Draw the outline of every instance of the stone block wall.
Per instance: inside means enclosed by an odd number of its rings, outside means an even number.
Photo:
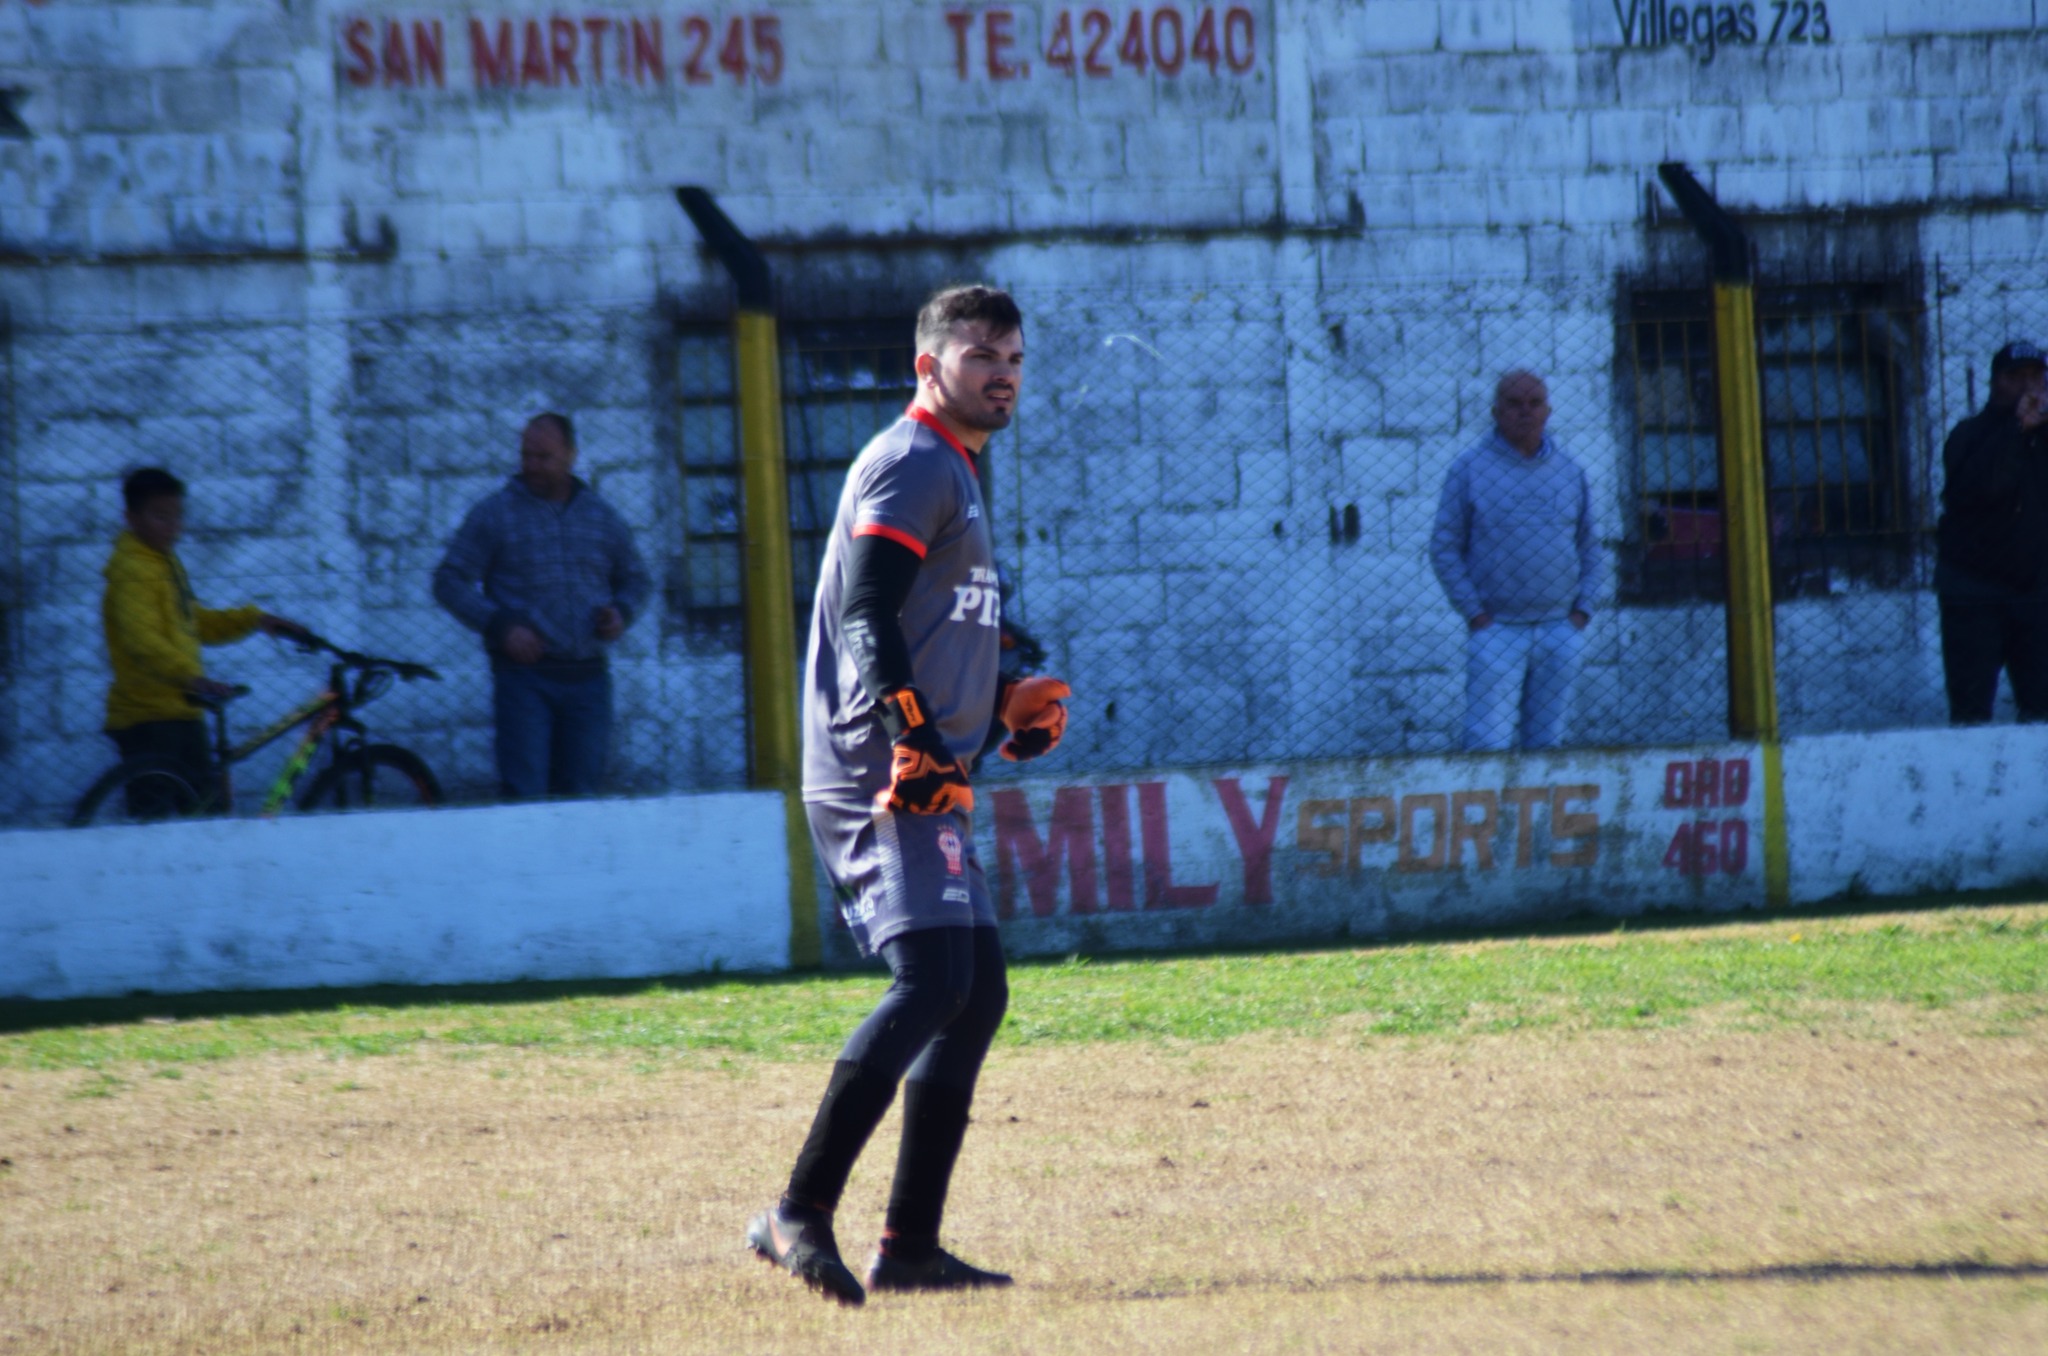
[[[727,284],[672,201],[677,184],[703,185],[771,254],[794,320],[903,316],[929,286],[971,275],[1012,285],[1031,309],[1032,378],[1017,431],[997,448],[999,514],[1021,614],[1089,693],[1073,756],[1108,768],[1187,759],[1445,749],[1459,700],[1459,638],[1421,558],[1442,468],[1484,427],[1493,377],[1523,363],[1552,377],[1558,433],[1587,466],[1610,547],[1625,543],[1637,508],[1613,335],[1629,280],[1695,268],[1698,252],[1655,182],[1658,161],[1681,159],[1760,234],[1886,242],[1887,267],[1922,303],[1910,400],[1915,524],[1932,522],[1941,431],[1982,397],[1984,356],[2012,333],[2048,337],[2044,0],[1676,5],[1666,0],[1285,0],[1092,7],[797,0],[736,13],[684,5],[640,8],[51,0],[0,4],[0,80],[33,136],[0,143],[0,298],[9,319],[0,460],[0,593],[9,649],[0,684],[0,816],[33,818],[99,762],[97,583],[124,467],[161,457],[195,482],[191,569],[205,597],[253,596],[366,642],[388,634],[449,669],[448,685],[388,698],[391,727],[475,795],[491,784],[478,657],[425,596],[424,575],[462,508],[507,469],[515,427],[532,407],[570,407],[600,488],[626,511],[669,598],[686,574],[675,330],[725,319]],[[1810,597],[1781,608],[1784,707],[1796,728],[1851,729],[1938,719],[1924,574],[1882,597]],[[734,784],[745,769],[738,656],[669,616],[638,626],[619,655],[638,723],[621,737],[617,774],[625,789]],[[1713,607],[1671,603],[1601,617],[1574,734],[1596,743],[1697,737],[1720,728],[1722,624]],[[245,648],[234,660],[280,693],[305,679],[304,662]]]

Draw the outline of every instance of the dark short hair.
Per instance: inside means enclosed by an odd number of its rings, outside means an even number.
[[[186,484],[166,470],[154,466],[139,468],[129,473],[123,480],[122,489],[124,504],[128,511],[133,512],[152,500],[168,497],[183,497],[186,492]]]
[[[572,449],[576,447],[576,438],[573,423],[569,416],[555,411],[545,411],[532,417],[527,423],[527,427],[545,423],[553,426],[563,439]]]
[[[940,353],[957,322],[984,324],[993,336],[1020,331],[1024,321],[1020,309],[1007,291],[980,285],[963,285],[946,288],[932,296],[920,311],[916,327],[916,346],[919,353]]]

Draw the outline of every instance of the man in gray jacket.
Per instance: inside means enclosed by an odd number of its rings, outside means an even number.
[[[1443,485],[1431,543],[1431,562],[1452,606],[1466,622],[1466,709],[1459,747],[1470,752],[1554,747],[1561,741],[1601,568],[1586,475],[1545,433],[1550,411],[1545,381],[1532,372],[1517,369],[1500,377],[1492,410],[1495,430],[1456,458]]]
[[[624,519],[573,472],[576,450],[573,426],[566,415],[549,412],[535,416],[521,433],[520,474],[470,509],[433,576],[433,596],[455,618],[481,634],[492,663],[497,764],[506,799],[592,794],[600,789],[614,714],[605,650],[638,616],[651,592],[651,579]]]

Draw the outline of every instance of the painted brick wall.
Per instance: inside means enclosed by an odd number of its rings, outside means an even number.
[[[1617,280],[1690,253],[1682,233],[1651,221],[1655,163],[1683,159],[1734,209],[1769,215],[1893,213],[1932,308],[1914,386],[1920,514],[1939,481],[1927,447],[1981,393],[1983,356],[2009,333],[2048,331],[2043,279],[2048,43],[2038,0],[1674,6],[1663,0],[1287,0],[1092,10],[1088,6],[786,3],[751,10],[160,3],[0,0],[0,72],[34,138],[0,142],[0,296],[11,319],[0,569],[12,651],[0,701],[0,817],[19,819],[99,763],[97,582],[124,464],[172,460],[197,487],[189,562],[207,597],[252,597],[445,665],[451,683],[391,700],[389,720],[467,791],[489,787],[484,681],[470,640],[433,611],[424,576],[461,509],[508,468],[514,427],[535,402],[571,407],[584,424],[586,465],[627,512],[664,586],[681,571],[670,321],[720,317],[725,285],[671,199],[675,184],[701,184],[773,251],[792,304],[873,313],[964,273],[1015,286],[1032,311],[1033,389],[998,464],[1018,609],[1090,695],[1074,753],[1104,767],[1193,758],[1443,750],[1456,716],[1460,638],[1420,557],[1442,469],[1484,426],[1492,377],[1514,362],[1552,375],[1559,433],[1590,470],[1604,534],[1620,539],[1633,512],[1613,348]],[[1787,723],[1818,731],[1937,720],[1929,598],[1914,592],[1801,600],[1780,609]],[[744,774],[735,656],[649,619],[622,647],[621,688],[641,722],[621,739],[619,778],[630,787],[731,784]],[[1720,729],[1720,614],[1674,605],[1601,618],[1576,731],[1589,741],[1700,737]],[[239,675],[290,691],[304,665],[236,654]],[[1333,546],[1327,524],[1356,507],[1357,535]]]

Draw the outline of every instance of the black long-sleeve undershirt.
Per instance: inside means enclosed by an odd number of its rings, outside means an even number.
[[[854,536],[848,555],[840,621],[864,691],[879,706],[886,696],[914,683],[908,644],[901,629],[900,614],[922,561],[910,548],[880,535]]]

